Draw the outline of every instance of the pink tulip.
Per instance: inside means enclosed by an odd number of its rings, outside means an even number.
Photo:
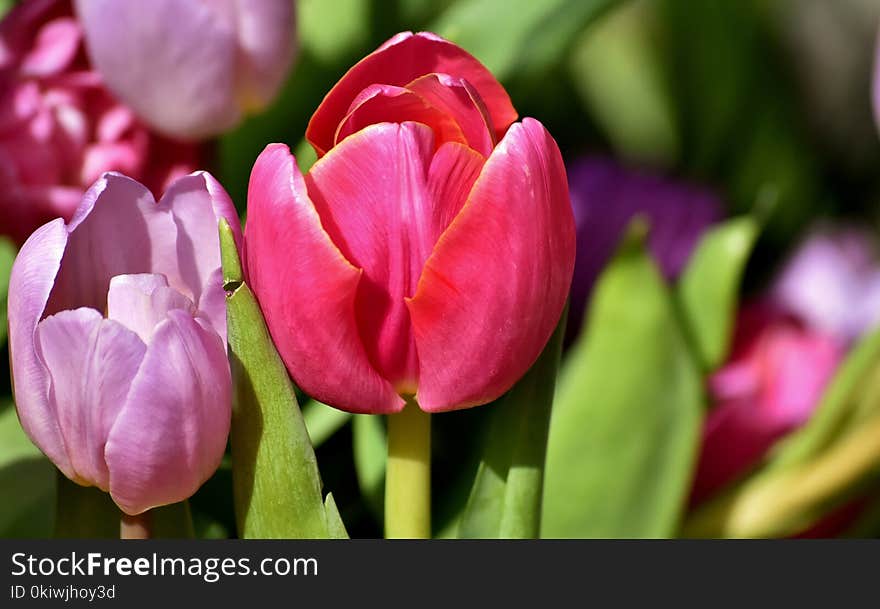
[[[130,515],[187,498],[216,470],[225,448],[230,422],[231,379],[225,348],[225,306],[217,228],[219,216],[238,227],[234,209],[226,193],[209,174],[198,172],[174,181],[158,204],[144,185],[119,174],[107,173],[91,186],[69,224],[58,218],[42,226],[24,244],[13,267],[8,294],[9,337],[16,404],[21,423],[33,442],[73,481],[108,491],[120,508]]]
[[[559,320],[571,282],[575,249],[575,231],[563,163],[556,142],[539,122],[530,118],[512,125],[517,115],[504,89],[477,60],[453,44],[428,33],[397,35],[353,67],[329,93],[312,118],[306,135],[321,157],[304,177],[285,145],[270,145],[257,160],[250,179],[245,254],[250,283],[261,304],[273,338],[293,378],[309,395],[351,412],[384,413],[399,411],[405,403],[400,395],[415,394],[421,408],[432,413],[488,403],[509,389],[536,360]]]
[[[9,235],[21,244],[33,230],[55,217],[70,218],[88,187],[105,171],[116,170],[139,179],[155,192],[161,192],[171,180],[191,172],[198,163],[198,148],[159,138],[137,121],[130,110],[113,99],[103,86],[101,78],[90,66],[83,49],[81,27],[73,17],[70,3],[62,0],[30,0],[13,8],[0,24],[0,218],[0,233]]]
[[[272,100],[285,80],[295,54],[295,0],[150,0],[146,1],[76,0],[77,12],[83,24],[89,54],[112,91],[152,127],[169,136],[196,139],[218,134],[236,125],[244,112],[259,109]]]
[[[714,404],[704,428],[702,448],[692,493],[692,503],[699,503],[757,464],[776,441],[808,421],[844,354],[843,342],[836,337],[807,326],[767,305],[759,303],[745,307],[739,317],[732,354],[728,362],[709,379],[709,393]]]

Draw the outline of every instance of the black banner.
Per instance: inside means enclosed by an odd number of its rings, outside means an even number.
[[[191,602],[213,607],[301,606],[305,602],[331,608],[344,601],[416,608],[451,602],[453,607],[542,605],[565,600],[564,606],[583,606],[599,602],[653,604],[659,601],[693,601],[705,604],[764,601],[774,597],[840,604],[843,600],[876,596],[874,581],[880,543],[870,541],[383,541],[27,541],[2,540],[0,544],[3,559],[0,607],[82,605],[139,606],[171,601],[173,608]]]

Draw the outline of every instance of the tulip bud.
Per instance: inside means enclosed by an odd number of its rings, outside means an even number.
[[[3,218],[0,231],[21,243],[38,227],[55,217],[70,219],[87,188],[105,171],[120,171],[141,181],[154,192],[161,192],[171,180],[193,171],[198,164],[199,150],[196,146],[167,140],[148,130],[133,114],[110,95],[86,58],[82,41],[82,28],[73,15],[70,2],[62,0],[34,0],[17,5],[0,22],[0,214]]]
[[[218,134],[236,125],[245,113],[262,108],[272,100],[285,80],[295,54],[295,3],[291,0],[226,0],[222,2],[205,2],[198,0],[151,0],[147,2],[120,2],[116,0],[76,0],[77,13],[82,23],[89,54],[110,89],[152,127],[167,135],[188,139],[199,139]]]
[[[69,224],[58,218],[40,228],[24,244],[13,267],[9,289],[9,337],[16,403],[22,426],[37,446],[73,481],[107,491],[126,514],[133,514],[186,499],[216,470],[224,451],[230,423],[231,378],[225,349],[226,323],[217,224],[221,216],[237,227],[235,212],[226,193],[209,174],[198,172],[173,182],[158,204],[143,185],[119,174],[104,174],[86,194]]]
[[[400,411],[405,401],[399,396],[415,394],[420,408],[431,413],[488,403],[507,391],[535,361],[552,334],[565,304],[574,265],[575,233],[563,162],[555,141],[538,121],[527,118],[519,124],[507,93],[485,67],[459,47],[430,33],[400,33],[353,67],[330,91],[312,118],[306,134],[320,158],[304,177],[285,145],[270,145],[258,158],[250,178],[245,256],[249,282],[263,309],[270,332],[291,375],[307,393],[326,403],[351,412],[384,413]]]

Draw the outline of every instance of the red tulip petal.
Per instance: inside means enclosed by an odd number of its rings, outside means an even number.
[[[433,211],[431,243],[437,243],[441,235],[462,209],[485,163],[485,158],[471,148],[457,143],[449,142],[440,147],[432,160],[429,170],[427,187],[431,197],[435,204]]]
[[[441,238],[424,268],[415,297],[409,300],[421,371],[417,398],[423,410],[444,411],[486,403],[502,395],[528,370],[544,347],[560,318],[572,277],[575,249],[575,231],[563,162],[556,143],[539,122],[526,118],[522,124],[513,125],[486,163],[465,206]]]
[[[434,73],[443,73],[467,80],[476,90],[488,109],[496,139],[500,139],[517,116],[507,93],[494,77],[478,60],[456,45],[433,34],[424,32],[416,34],[406,32],[397,35],[351,68],[327,95],[311,119],[306,134],[307,138],[321,157],[333,146],[335,131],[346,115],[351,103],[363,89],[374,84],[403,86],[424,75]]]
[[[286,146],[275,143],[267,147],[255,163],[249,184],[248,203],[249,214],[245,234],[245,258],[250,286],[259,300],[270,332],[282,358],[298,385],[315,398],[350,412],[385,413],[399,411],[404,404],[391,385],[379,375],[370,363],[360,337],[354,313],[355,299],[362,272],[347,261],[321,226],[321,221],[308,195],[303,178]]]
[[[364,271],[356,302],[356,313],[361,336],[373,366],[401,392],[414,391],[418,375],[418,364],[408,311],[403,298],[414,294],[421,268],[432,250],[436,230],[433,226],[434,204],[427,187],[427,178],[434,149],[432,130],[419,123],[381,123],[367,127],[347,139],[314,165],[306,178],[309,194],[328,234],[347,260]]]
[[[487,110],[475,89],[464,80],[444,74],[430,74],[421,77],[407,84],[406,88],[416,93],[431,105],[454,119],[469,145],[487,158],[496,144],[495,136]]]
[[[358,96],[353,108],[340,124],[335,136],[334,146],[350,135],[372,124],[384,122],[396,122],[415,121],[431,127],[434,131],[437,146],[447,141],[466,142],[465,136],[452,116],[432,106],[420,96],[405,88],[382,85],[374,85],[364,90],[364,95]]]

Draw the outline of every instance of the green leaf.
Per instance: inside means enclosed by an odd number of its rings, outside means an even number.
[[[606,133],[618,155],[633,161],[668,166],[673,165],[678,156],[680,144],[676,119],[657,47],[651,5],[644,0],[627,3],[581,34],[570,57],[570,67],[573,83],[593,116]]]
[[[16,253],[14,245],[7,239],[0,237],[0,345],[5,343],[7,328],[7,304],[8,284],[12,267]]]
[[[711,371],[721,364],[728,352],[733,330],[741,278],[759,231],[758,223],[752,218],[747,216],[729,220],[713,228],[704,234],[700,241],[679,281],[677,292],[684,319],[704,370]]]
[[[51,535],[55,504],[55,468],[30,441],[21,428],[14,408],[10,406],[0,409],[0,486],[3,490],[3,499],[0,503],[0,538],[11,537],[44,538]]]
[[[388,451],[386,431],[381,417],[373,415],[353,415],[353,424],[352,428],[355,471],[361,493],[370,509],[376,516],[381,518],[384,513],[384,486]]]
[[[334,499],[332,493],[328,493],[325,499],[325,509],[327,516],[328,530],[330,539],[348,539],[349,537],[340,515]]]
[[[351,420],[353,414],[333,408],[315,400],[310,400],[302,408],[303,417],[310,436],[312,445],[316,448],[343,427]]]
[[[550,417],[564,334],[566,311],[536,363],[514,387],[492,405],[492,418],[482,457],[467,504],[460,520],[459,538],[537,538],[539,533],[545,458]]]
[[[370,0],[335,0],[331,3],[324,0],[297,0],[297,32],[302,52],[309,53],[325,65],[337,63],[368,43],[370,10]]]
[[[550,428],[547,459],[542,536],[574,538],[667,537],[675,532],[687,494],[698,445],[702,408],[701,375],[679,327],[668,288],[640,240],[630,235],[597,283],[584,333],[571,351],[562,371]]]
[[[328,538],[330,533],[321,492],[321,482],[315,455],[288,373],[273,344],[256,299],[243,280],[235,243],[227,223],[221,221],[220,234],[225,286],[227,290],[227,320],[231,362],[235,387],[231,433],[234,499],[239,536],[243,538]]]
[[[458,0],[428,29],[457,43],[476,56],[501,80],[511,76],[526,73],[533,75],[556,62],[570,46],[578,32],[619,0],[546,0],[542,2],[531,0]]]

